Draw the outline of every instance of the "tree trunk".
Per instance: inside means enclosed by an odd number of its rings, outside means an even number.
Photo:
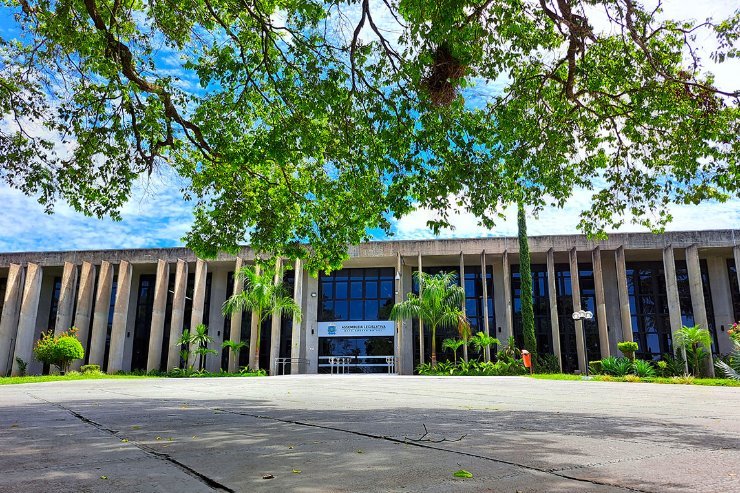
[[[465,362],[467,363],[468,361],[468,347],[467,342],[468,341],[464,340],[463,347],[463,357]]]
[[[529,351],[532,356],[532,361],[535,362],[537,349],[536,338],[534,324],[533,301],[533,290],[529,249],[526,225],[526,217],[523,205],[520,203],[518,206],[518,226],[519,252],[521,307],[523,337],[524,343],[524,348]]]
[[[436,368],[437,363],[436,348],[436,327],[433,326],[431,329],[432,338],[431,343],[431,363],[433,368]]]

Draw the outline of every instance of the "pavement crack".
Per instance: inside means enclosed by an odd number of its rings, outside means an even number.
[[[221,412],[294,425],[321,429],[345,433],[372,439],[381,440],[427,449],[435,450],[516,467],[527,470],[555,476],[579,482],[601,486],[607,486],[640,493],[653,493],[652,491],[621,485],[586,479],[570,475],[560,471],[540,468],[478,454],[456,450],[428,443],[415,442],[386,435],[381,435],[340,428],[295,420],[279,418],[265,415],[227,409],[218,407],[209,409]]]
[[[227,486],[181,462],[168,454],[156,450],[146,445],[133,440],[128,439],[127,443],[131,444],[145,454],[173,465],[192,477],[203,483],[215,491],[221,491],[231,493],[235,493],[235,491]],[[28,396],[63,410],[84,423],[108,434],[120,440],[127,437],[122,437],[119,431],[108,427],[91,419],[86,417],[79,413],[58,403],[50,401],[27,392]]]

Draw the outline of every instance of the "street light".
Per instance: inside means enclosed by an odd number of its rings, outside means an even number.
[[[593,318],[593,313],[589,311],[580,310],[573,313],[572,317],[574,321],[589,320]],[[585,376],[588,377],[588,364],[587,343],[586,336],[585,325],[582,324],[583,336],[584,349],[585,365]]]

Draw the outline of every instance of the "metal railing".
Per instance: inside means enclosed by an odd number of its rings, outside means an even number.
[[[308,364],[308,360],[303,358],[294,358],[287,357],[283,358],[277,358],[276,361],[277,371],[277,375],[285,375],[289,373],[293,373],[293,365],[296,365],[298,368],[298,373],[305,373],[305,368]],[[286,366],[288,369],[288,373],[286,373]]]
[[[391,355],[381,355],[379,356],[323,356],[319,357],[319,368],[330,368],[330,374],[343,374],[357,372],[363,372],[367,373],[369,369],[376,368],[385,368],[388,374],[395,374],[395,357]]]

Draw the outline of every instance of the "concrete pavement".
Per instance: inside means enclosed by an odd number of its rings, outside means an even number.
[[[265,378],[95,380],[0,386],[0,492],[124,492],[285,491],[309,492],[372,491],[449,492],[453,491],[528,492],[740,492],[740,388],[731,388],[580,381],[548,381],[517,377],[296,376]],[[472,472],[472,480],[452,477],[459,468]]]

